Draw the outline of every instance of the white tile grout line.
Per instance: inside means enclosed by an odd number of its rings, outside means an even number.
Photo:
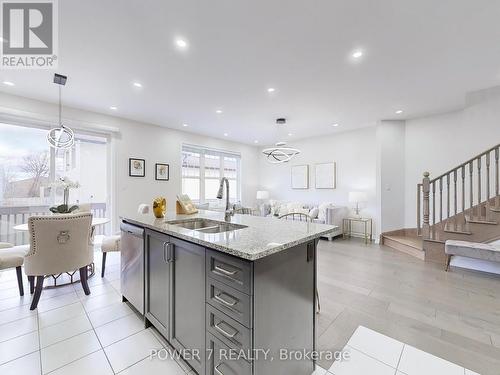
[[[86,316],[89,321],[92,328],[93,332],[97,339],[101,348],[100,350],[102,350],[110,367],[114,375],[115,373],[115,372],[107,355],[105,351],[101,341],[98,336],[94,326],[91,320],[85,307],[81,301],[80,299],[80,302],[82,305]]]
[[[38,310],[36,314],[37,326],[38,345],[39,349],[38,353],[39,355],[40,374],[41,375],[43,375],[42,361],[41,344],[40,329],[40,325],[38,312]]]

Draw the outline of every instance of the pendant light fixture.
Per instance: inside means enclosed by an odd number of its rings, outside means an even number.
[[[279,141],[272,147],[262,150],[262,153],[267,157],[267,161],[272,164],[276,164],[285,163],[291,160],[302,152],[298,149],[287,146],[287,142]],[[286,118],[279,118],[275,120],[277,125],[281,126],[286,124]]]
[[[66,149],[72,147],[74,143],[74,133],[71,128],[70,128],[62,124],[62,103],[61,96],[62,86],[66,85],[67,76],[61,75],[56,73],[54,76],[54,83],[58,84],[59,92],[59,127],[54,128],[50,129],[47,135],[47,140],[50,146],[57,149]]]

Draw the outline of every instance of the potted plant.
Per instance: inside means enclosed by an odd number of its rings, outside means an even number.
[[[69,193],[70,189],[76,189],[80,187],[80,183],[71,181],[68,177],[61,177],[60,179],[50,185],[50,187],[55,188],[63,188],[63,202],[61,205],[50,207],[49,209],[52,213],[57,214],[68,214],[73,212],[80,207],[76,205],[69,206]]]

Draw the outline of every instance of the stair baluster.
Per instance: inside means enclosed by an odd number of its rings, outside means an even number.
[[[486,159],[486,210],[485,212],[486,220],[488,220],[490,216],[490,152],[488,152],[485,157]]]
[[[429,199],[430,185],[429,172],[424,172],[423,176],[424,176],[422,184],[423,198],[423,222],[422,235],[423,239],[430,239],[430,235],[429,214],[429,207],[430,209]]]
[[[439,204],[440,208],[440,213],[439,217],[440,217],[439,221],[441,222],[443,218],[443,179],[441,178],[439,178],[439,192],[440,200]]]
[[[461,168],[462,187],[462,212],[464,213],[466,209],[465,202],[465,172],[465,167],[464,164]],[[463,218],[462,221],[463,229],[465,226],[465,213]]]
[[[447,218],[446,225],[448,224],[448,220],[450,217],[450,174],[448,174],[446,175],[447,191]]]
[[[420,236],[422,233],[421,211],[421,204],[422,188],[422,184],[420,183],[418,184],[417,185],[417,236]]]
[[[498,202],[499,190],[500,186],[499,185],[500,181],[499,180],[499,154],[500,152],[498,147],[496,148],[495,149],[495,165],[496,163],[495,170],[495,182],[496,202],[496,206],[497,208],[500,202]]]
[[[470,210],[469,215],[472,219],[473,213],[473,206],[474,208],[473,201],[473,162],[472,160],[469,164],[469,171],[470,189]]]
[[[481,209],[482,193],[481,195],[482,190],[481,183],[481,157],[478,157],[477,160],[478,175],[477,173],[478,181],[478,214],[478,220],[480,220],[482,215]]]
[[[456,168],[453,172],[454,188],[454,220],[453,218],[454,224],[454,229],[457,230],[457,188],[457,172]]]
[[[431,183],[432,187],[432,225],[435,225],[436,223],[436,218],[435,211],[436,213],[435,204],[436,200],[435,199],[436,187],[436,183]]]

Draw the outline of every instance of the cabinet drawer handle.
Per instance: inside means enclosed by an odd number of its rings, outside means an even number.
[[[218,364],[220,365],[217,365],[214,369],[217,375],[224,375],[224,373],[219,370],[219,366],[222,364]]]
[[[239,332],[237,331],[236,331],[233,333],[232,334],[228,332],[221,327],[219,326],[223,323],[222,321],[218,323],[213,326],[221,333],[225,336],[229,338],[234,338],[234,336]]]
[[[216,265],[214,269],[220,272],[221,272],[226,275],[231,276],[235,275],[238,271],[237,270],[231,271],[228,270],[218,265]]]
[[[163,245],[163,259],[165,263],[169,263],[174,261],[171,249],[173,248],[173,244],[169,242],[164,242]]]
[[[223,295],[227,295],[224,293],[214,294],[214,299],[215,299],[219,302],[227,306],[232,307],[236,305],[238,301],[233,299],[232,298],[232,302],[230,302],[221,297]]]
[[[163,244],[163,259],[164,263],[168,263],[167,258],[166,251],[167,253],[166,249],[166,245],[169,243],[165,242]]]

